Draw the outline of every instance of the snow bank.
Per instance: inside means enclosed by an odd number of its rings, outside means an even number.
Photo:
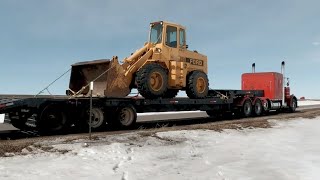
[[[320,104],[320,100],[300,100],[299,102],[298,100],[298,105],[301,106],[315,105],[319,105]]]
[[[160,179],[255,179],[318,179],[320,175],[320,130],[320,118],[313,119],[301,119],[290,121],[273,121],[276,127],[268,129],[227,130],[220,132],[205,130],[163,132],[155,134],[157,136],[134,138],[137,134],[110,136],[98,143],[93,143],[87,147],[83,147],[83,143],[79,142],[72,144],[58,144],[53,147],[73,150],[67,154],[47,153],[6,158],[0,158],[0,179],[88,179],[151,179],[155,180]]]
[[[4,123],[5,115],[6,114],[0,114],[0,124],[3,123]]]

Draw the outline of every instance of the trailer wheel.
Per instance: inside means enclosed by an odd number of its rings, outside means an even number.
[[[293,113],[294,112],[296,111],[297,105],[297,99],[294,97],[292,97],[289,107],[289,111]]]
[[[105,128],[106,124],[105,115],[104,117],[104,112],[99,108],[92,108],[91,125],[92,130],[96,131],[101,130],[103,130]],[[88,113],[88,117],[86,121],[88,126],[90,125],[89,118],[90,114],[90,110]]]
[[[52,104],[45,107],[41,113],[39,121],[37,122],[37,126],[40,132],[46,134],[58,133],[62,133],[69,128],[69,124],[67,120],[67,116],[64,110],[64,109],[57,105]]]
[[[108,123],[109,125],[108,119],[109,121],[109,118],[113,117],[111,113],[102,109],[97,107],[93,107],[92,109],[91,126],[91,130],[94,131],[99,131],[106,130]],[[81,114],[77,123],[78,129],[79,130],[82,132],[88,132],[89,128],[89,120],[90,110],[88,109],[84,109]]]
[[[242,109],[242,114],[244,117],[248,117],[251,116],[252,112],[252,105],[250,100],[246,100],[243,104]]]
[[[208,95],[209,85],[208,79],[206,74],[204,72],[198,71],[192,71],[187,77],[187,81],[186,94],[187,94],[189,98],[204,98]]]
[[[16,128],[21,130],[26,128],[27,127],[26,122],[27,122],[27,118],[26,117],[22,117],[19,113],[15,112],[11,113],[8,114],[10,120],[10,124]]]
[[[260,99],[257,99],[254,104],[254,111],[253,111],[255,116],[260,116],[261,115],[263,111],[263,107],[262,103]]]
[[[137,73],[136,79],[137,87],[137,88],[139,92],[143,97],[152,99],[154,98],[163,97],[166,91],[167,91],[168,81],[168,77],[166,69],[164,68],[159,64],[154,63],[150,63],[143,66]]]
[[[130,128],[134,126],[136,122],[137,118],[137,113],[135,108],[131,105],[128,105],[120,107],[119,108],[116,113],[116,120],[118,127],[126,128]]]

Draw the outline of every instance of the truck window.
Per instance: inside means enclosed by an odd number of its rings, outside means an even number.
[[[166,45],[170,47],[177,48],[177,28],[172,26],[167,26],[166,31]]]
[[[180,48],[184,48],[186,44],[185,37],[185,30],[184,29],[180,29],[180,33],[179,31],[180,35],[180,41],[179,39]]]

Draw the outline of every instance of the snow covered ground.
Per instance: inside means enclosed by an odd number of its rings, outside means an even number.
[[[5,114],[0,114],[0,124],[3,123],[4,123]]]
[[[320,104],[320,100],[302,100],[298,101],[298,103],[299,106],[316,105],[319,105]]]
[[[124,180],[147,179],[172,179],[176,180],[183,179],[299,179],[320,179],[320,130],[320,117],[313,119],[299,119],[287,121],[271,121],[273,128],[261,129],[225,130],[221,132],[206,130],[176,131],[156,133],[152,136],[143,136],[137,133],[109,136],[84,146],[85,140],[65,143],[55,142],[54,148],[71,150],[66,154],[42,152],[32,153],[22,156],[0,158],[0,179],[90,179],[120,179]]]

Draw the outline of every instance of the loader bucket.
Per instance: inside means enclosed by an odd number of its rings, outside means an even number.
[[[94,82],[93,91],[93,96],[105,97],[123,97],[127,96],[130,92],[129,84],[126,80],[123,67],[119,64],[118,60],[114,58],[112,61],[106,59],[90,61],[77,63],[72,65],[70,80],[69,87],[69,94],[74,95],[78,95],[89,96],[89,85],[92,80]]]

